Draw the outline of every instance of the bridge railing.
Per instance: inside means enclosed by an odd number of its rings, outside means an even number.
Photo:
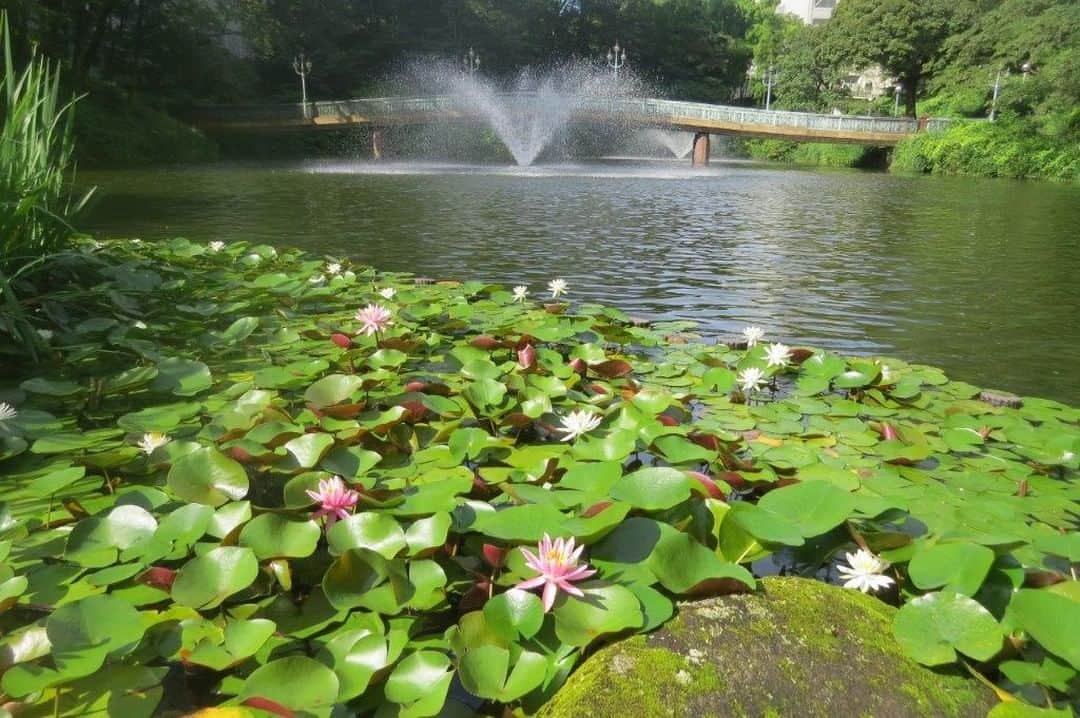
[[[611,99],[607,100],[596,100],[590,103],[595,110],[617,115],[654,118],[659,122],[695,120],[708,123],[767,126],[811,130],[827,130],[841,132],[907,135],[918,130],[918,120],[909,118],[839,115],[747,108],[665,100],[647,99]]]
[[[908,118],[840,115],[771,110],[654,99],[580,97],[571,99],[574,114],[622,118],[633,121],[651,121],[657,124],[692,125],[728,124],[842,132],[904,135],[920,130],[919,121]],[[226,106],[200,109],[192,113],[192,121],[208,124],[250,124],[267,123],[298,124],[317,122],[319,117],[343,121],[392,122],[428,115],[476,115],[478,108],[454,96],[432,96],[427,97],[388,97],[271,105]],[[533,93],[506,93],[502,97],[526,104],[540,99]],[[951,120],[934,118],[923,124],[923,128],[932,131],[942,129],[950,124]]]

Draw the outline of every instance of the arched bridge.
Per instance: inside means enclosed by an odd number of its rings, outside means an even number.
[[[574,122],[617,122],[624,125],[665,128],[696,133],[694,164],[708,162],[708,134],[733,135],[799,141],[859,144],[873,146],[893,146],[908,134],[944,128],[951,120],[841,115],[783,111],[644,98],[583,97],[565,98],[567,120]],[[337,129],[350,126],[372,127],[376,154],[380,153],[381,128],[444,121],[484,121],[477,104],[456,96],[428,97],[390,97],[273,105],[227,106],[203,108],[191,114],[193,123],[209,131],[235,131],[303,129]],[[513,113],[551,113],[550,100],[526,92],[493,96]]]

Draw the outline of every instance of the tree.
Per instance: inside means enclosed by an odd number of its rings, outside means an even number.
[[[972,14],[971,0],[842,0],[827,27],[827,42],[837,57],[857,67],[878,64],[898,79],[904,95],[906,111],[909,116],[916,116],[916,97],[921,85],[933,72],[945,41],[960,24]]]

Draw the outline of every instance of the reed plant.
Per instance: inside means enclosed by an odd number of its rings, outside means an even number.
[[[70,191],[70,172],[74,165],[72,131],[74,100],[62,101],[59,68],[44,57],[34,55],[20,72],[13,59],[6,13],[0,16],[0,34],[3,40],[4,71],[0,81],[0,233],[0,271],[11,273],[27,263],[58,250],[72,233],[71,218],[85,205],[90,193],[76,199]]]
[[[75,196],[71,188],[74,166],[73,120],[76,98],[63,101],[59,66],[34,52],[21,70],[17,68],[13,57],[7,13],[0,13],[0,38],[3,44],[3,72],[0,76],[0,332],[10,334],[17,344],[29,345],[32,352],[35,341],[26,304],[20,297],[32,297],[35,291],[31,276],[48,270],[74,232],[71,220],[84,208],[93,190]]]

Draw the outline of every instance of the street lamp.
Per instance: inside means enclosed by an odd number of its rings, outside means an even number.
[[[310,59],[306,58],[302,51],[298,56],[294,57],[293,64],[294,71],[300,78],[302,97],[302,105],[305,118],[308,118],[308,109],[306,87],[306,77],[310,74],[312,67],[312,63]]]
[[[899,82],[895,84],[894,91],[895,95],[894,102],[894,116],[899,116],[899,105],[901,94],[903,89],[903,85]]]
[[[479,54],[475,52],[473,48],[470,47],[462,62],[468,76],[472,77],[481,64],[481,60]]]
[[[771,103],[772,90],[776,83],[776,73],[773,66],[770,65],[762,81],[767,91],[765,107],[766,111],[770,109]]]
[[[625,65],[626,59],[626,52],[625,48],[621,48],[617,41],[614,47],[609,50],[607,54],[607,65],[613,69],[614,80],[618,82],[619,69]]]

